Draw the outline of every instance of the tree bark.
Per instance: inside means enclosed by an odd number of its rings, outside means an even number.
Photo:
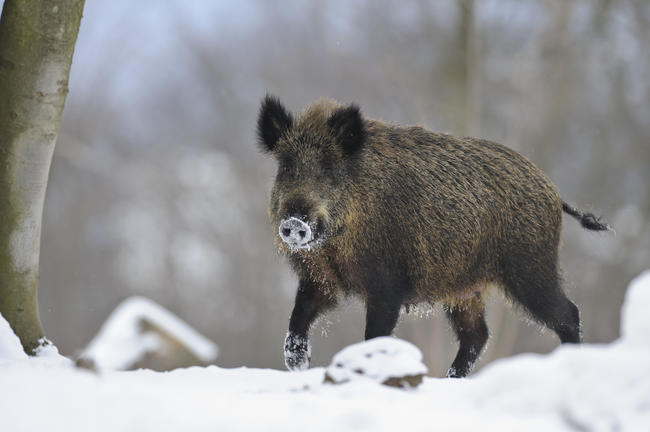
[[[0,303],[0,312],[9,323],[28,354],[33,354],[45,336],[38,313],[37,290],[41,224],[43,207],[50,165],[58,133],[65,100],[68,92],[68,77],[85,0],[5,0],[0,20]]]
[[[481,114],[480,86],[481,82],[480,45],[480,38],[476,37],[475,0],[459,0],[459,11],[460,15],[458,27],[458,43],[459,47],[458,62],[459,77],[458,77],[460,113],[458,129],[462,131],[462,135],[471,136],[478,136],[480,132]]]

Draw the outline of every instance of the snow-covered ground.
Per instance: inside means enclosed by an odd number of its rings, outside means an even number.
[[[322,384],[325,369],[317,368],[295,373],[273,370],[250,369],[192,368],[163,373],[145,371],[93,373],[75,368],[51,347],[35,358],[26,358],[6,322],[0,320],[0,431],[157,431],[348,431],[444,430],[609,431],[649,431],[650,425],[650,270],[630,284],[623,310],[622,339],[608,345],[561,346],[549,355],[522,355],[493,363],[471,378],[460,380],[426,378],[420,388],[409,390],[390,388],[369,380],[354,380],[342,385]]]

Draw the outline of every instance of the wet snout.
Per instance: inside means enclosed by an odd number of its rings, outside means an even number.
[[[279,226],[279,234],[282,240],[292,248],[296,248],[301,249],[309,247],[309,243],[313,238],[312,230],[308,224],[299,219],[294,217],[291,217],[282,221]]]

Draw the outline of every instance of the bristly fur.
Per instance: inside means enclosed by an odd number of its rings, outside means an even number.
[[[293,124],[293,115],[287,111],[277,98],[268,93],[263,100],[259,112],[257,126],[257,130],[258,142],[262,151],[267,152],[273,151],[278,141],[284,132],[290,129]]]
[[[363,117],[358,107],[324,99],[309,105],[295,120],[277,99],[267,96],[262,103],[257,129],[265,151],[273,153],[279,167],[271,195],[269,213],[275,234],[282,221],[294,216],[308,223],[321,242],[309,250],[292,250],[276,235],[277,248],[286,254],[300,281],[289,325],[290,340],[306,340],[314,320],[335,306],[340,293],[357,295],[367,303],[365,338],[389,335],[395,327],[402,305],[443,303],[460,345],[449,376],[467,376],[488,339],[482,291],[494,285],[538,322],[553,330],[562,342],[579,343],[581,339],[579,310],[563,291],[557,263],[563,209],[591,230],[607,227],[591,214],[585,214],[564,203],[557,189],[541,170],[520,154],[498,143],[476,138],[461,138],[430,131],[420,127],[399,126]],[[288,344],[290,369],[308,364],[307,353]]]
[[[597,231],[601,231],[612,230],[611,226],[605,223],[601,222],[601,218],[597,217],[592,213],[587,213],[583,212],[575,207],[570,205],[563,201],[562,206],[564,212],[575,218],[580,222],[581,226],[587,229]]]

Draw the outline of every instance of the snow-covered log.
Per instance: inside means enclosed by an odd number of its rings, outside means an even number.
[[[186,323],[161,306],[148,299],[141,297],[131,297],[122,302],[110,315],[98,333],[80,357],[79,364],[102,370],[129,370],[143,368],[158,370],[169,370],[174,368],[210,364],[215,360],[218,354],[218,346],[200,334]]]

